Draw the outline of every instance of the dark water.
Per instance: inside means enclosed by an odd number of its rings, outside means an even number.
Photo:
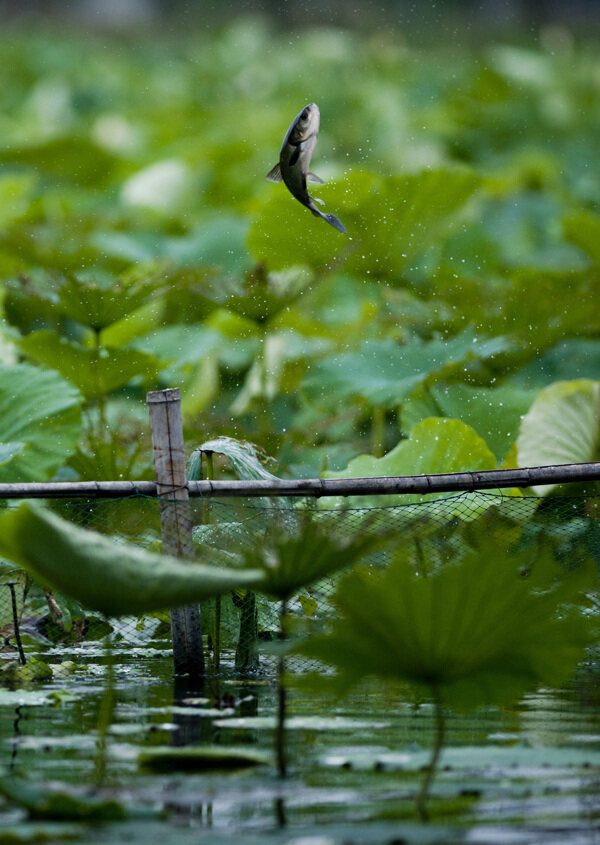
[[[291,690],[288,738],[290,776],[281,783],[272,763],[251,769],[202,773],[170,772],[158,774],[139,768],[140,749],[156,746],[213,745],[259,749],[271,755],[275,688],[268,673],[248,681],[227,677],[209,681],[200,691],[174,685],[168,642],[154,642],[148,647],[115,647],[116,708],[108,740],[104,784],[94,791],[99,769],[98,713],[106,675],[106,653],[94,643],[44,654],[46,660],[73,662],[77,666],[70,674],[16,693],[0,693],[0,753],[5,778],[26,777],[38,784],[63,784],[63,791],[117,797],[135,816],[122,821],[91,824],[30,819],[13,801],[0,805],[0,842],[45,841],[177,843],[202,841],[302,845],[341,845],[346,843],[457,842],[482,843],[600,843],[600,742],[599,687],[591,676],[564,692],[542,691],[525,699],[517,710],[482,709],[468,715],[448,715],[447,744],[433,788],[429,823],[419,822],[414,803],[433,736],[434,723],[431,705],[412,706],[373,682],[339,703],[296,689]]]

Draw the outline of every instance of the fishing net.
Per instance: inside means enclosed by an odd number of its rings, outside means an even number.
[[[533,562],[541,544],[550,548],[558,565],[573,568],[590,559],[600,565],[600,498],[593,495],[523,496],[505,493],[477,492],[417,497],[380,497],[367,503],[357,497],[349,500],[322,499],[317,502],[291,499],[195,500],[175,506],[185,508],[191,517],[196,557],[203,562],[241,564],[250,548],[259,554],[274,527],[291,533],[302,531],[305,517],[327,536],[343,540],[354,537],[385,537],[387,542],[372,547],[364,557],[307,586],[296,590],[288,603],[291,630],[298,634],[318,628],[334,611],[332,600],[338,580],[352,564],[372,571],[385,566],[391,556],[400,555],[419,572],[459,560],[466,549],[475,547],[482,532],[501,549],[528,550]],[[109,636],[115,647],[152,649],[168,655],[172,643],[168,609],[148,616],[106,620],[34,582],[10,562],[0,562],[0,628],[8,655],[17,650],[16,623],[25,654],[77,645],[85,655],[85,646]],[[279,633],[279,602],[249,590],[239,590],[200,606],[207,673],[270,674],[274,670]],[[44,506],[76,524],[138,547],[161,551],[160,502],[152,497],[135,496],[123,499],[84,501],[45,501]],[[300,672],[312,667],[304,658],[291,657],[291,669]],[[18,502],[6,500],[4,507],[18,507]]]

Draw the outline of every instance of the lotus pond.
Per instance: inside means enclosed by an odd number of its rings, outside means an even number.
[[[288,727],[289,777],[278,779],[272,749],[276,688],[267,672],[243,680],[231,673],[207,682],[201,691],[173,685],[170,642],[154,638],[144,644],[120,641],[113,646],[115,709],[104,749],[99,726],[107,674],[105,647],[94,643],[46,649],[38,656],[61,667],[50,684],[1,693],[0,719],[3,753],[3,790],[12,789],[14,798],[5,800],[0,811],[0,841],[162,842],[229,841],[244,843],[337,843],[464,842],[596,842],[600,809],[600,727],[597,680],[589,675],[562,691],[542,690],[523,699],[517,709],[482,708],[467,716],[448,716],[445,748],[430,802],[431,822],[419,823],[414,804],[435,728],[432,705],[403,703],[392,691],[372,682],[339,701],[291,685]],[[220,763],[202,771],[200,761],[178,756],[185,749],[209,748],[224,755]]]
[[[262,19],[233,18],[222,28],[175,33],[83,34],[44,22],[11,22],[1,28],[0,107],[0,481],[152,479],[146,390],[181,388],[186,446],[215,454],[215,477],[239,471],[215,447],[226,437],[255,443],[264,465],[281,477],[347,477],[459,472],[598,460],[599,453],[600,276],[599,66],[597,41],[560,26],[544,26],[534,35],[493,33],[473,45],[468,21],[425,48],[397,27],[370,33],[338,30],[328,18],[317,28],[289,33],[284,15],[277,27]],[[447,710],[443,748],[428,804],[429,822],[420,821],[415,804],[439,729],[435,701],[423,694],[418,704],[391,685],[370,680],[340,698],[325,688],[290,682],[287,727],[288,777],[278,777],[272,732],[279,698],[274,670],[236,675],[234,654],[223,654],[223,675],[198,689],[174,686],[171,641],[117,624],[111,635],[112,659],[102,641],[56,645],[26,638],[27,657],[54,665],[53,680],[0,691],[1,772],[0,841],[175,842],[199,840],[296,845],[421,842],[593,842],[599,835],[600,738],[597,677],[591,667],[563,690],[554,670],[577,662],[581,619],[568,620],[576,585],[535,582],[552,607],[547,628],[530,611],[544,603],[523,589],[513,550],[534,556],[544,578],[555,564],[582,562],[581,592],[597,590],[597,487],[577,492],[561,516],[552,487],[516,501],[520,512],[490,531],[489,503],[452,510],[435,532],[427,520],[398,518],[404,530],[393,561],[415,620],[427,620],[430,642],[447,644],[468,598],[473,622],[484,619],[472,571],[489,562],[485,624],[504,622],[494,677],[465,673],[470,702],[517,680],[519,705]],[[265,182],[293,114],[313,100],[322,108],[322,127],[314,166],[327,182],[320,194],[349,230],[348,239],[309,215],[282,188]],[[11,567],[29,562],[28,539],[49,550],[48,529],[87,549],[74,529],[30,511],[17,520],[3,513],[0,543]],[[353,617],[365,602],[356,579],[344,589],[339,620],[325,601],[319,609],[333,627],[314,648],[322,657],[337,636],[337,666],[349,676],[363,671],[347,659]],[[407,613],[393,615],[376,583],[370,597],[371,620],[388,613],[389,652],[403,676],[422,680],[420,669],[402,664],[417,625],[400,628]],[[98,523],[91,512],[77,522],[131,540],[123,510]],[[283,578],[263,580],[268,600],[287,601],[292,587]],[[105,545],[97,576],[105,581],[109,553],[117,573],[126,547]],[[314,532],[311,541],[335,563],[343,532],[331,530],[329,546]],[[306,541],[275,536],[270,551],[301,555]],[[195,541],[222,551],[214,524],[199,526]],[[252,567],[267,570],[261,537]],[[514,595],[516,611],[509,617],[500,598]],[[384,654],[375,635],[369,660]]]

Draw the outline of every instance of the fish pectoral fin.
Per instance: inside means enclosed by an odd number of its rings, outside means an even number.
[[[278,162],[266,176],[266,180],[277,183],[282,181],[282,177],[280,165]]]
[[[320,204],[321,205],[325,205],[324,201],[321,199],[316,197],[312,197],[313,201]]]
[[[321,184],[325,184],[324,180],[323,180],[318,176],[312,172],[308,172],[307,175],[307,180],[310,181]]]

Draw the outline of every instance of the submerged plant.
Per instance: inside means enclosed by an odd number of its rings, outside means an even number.
[[[529,553],[499,548],[492,538],[481,533],[459,562],[449,564],[436,571],[418,573],[398,555],[383,572],[354,572],[341,581],[333,601],[339,613],[332,618],[329,630],[299,645],[297,651],[336,667],[338,673],[333,682],[342,693],[367,676],[408,684],[416,695],[433,699],[436,719],[436,736],[430,762],[416,800],[420,818],[428,819],[427,798],[444,743],[444,708],[469,709],[485,704],[512,703],[526,691],[540,685],[558,685],[571,675],[589,640],[588,624],[579,608],[572,604],[596,577],[592,566],[570,573],[558,569],[548,549],[540,549],[532,567]]]

